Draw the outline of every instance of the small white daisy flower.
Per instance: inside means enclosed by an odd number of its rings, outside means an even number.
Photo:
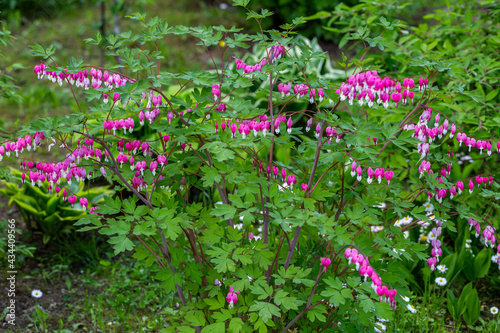
[[[490,308],[490,313],[494,315],[497,315],[499,311],[497,307],[494,306]]]
[[[434,206],[429,202],[427,202],[424,204],[425,210],[425,211],[430,212],[432,212],[434,210]]]
[[[448,269],[445,265],[439,265],[436,267],[439,272],[441,273],[445,273]]]
[[[404,231],[403,234],[403,235],[406,240],[409,236],[409,231]]]
[[[405,302],[409,302],[410,300],[410,298],[406,296],[401,296],[402,298]]]
[[[499,254],[496,254],[491,257],[491,261],[494,263],[497,263],[498,255]]]
[[[371,232],[374,232],[375,233],[380,231],[383,230],[383,226],[371,226],[370,228]]]
[[[440,277],[439,277],[435,279],[436,284],[439,286],[444,286],[448,283],[447,282],[446,278]]]
[[[422,220],[420,220],[416,223],[420,226],[426,228],[431,224]]]
[[[413,218],[409,216],[404,217],[402,220],[401,220],[404,225],[406,225],[412,222],[413,220]]]
[[[394,224],[395,227],[401,227],[402,225],[402,220],[397,220]]]
[[[430,243],[434,240],[438,239],[437,238],[432,231],[428,233],[427,238],[427,242]]]
[[[43,294],[40,290],[34,289],[36,290],[33,290],[31,294],[33,296],[31,297],[37,298],[41,298]]]
[[[416,313],[417,311],[415,307],[413,305],[409,304],[408,303],[407,308],[411,313]]]
[[[375,332],[381,332],[386,331],[386,325],[383,324],[379,322],[378,321],[375,325]]]

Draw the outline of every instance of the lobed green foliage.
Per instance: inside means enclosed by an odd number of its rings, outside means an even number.
[[[17,136],[38,132],[73,147],[90,138],[111,156],[110,160],[91,159],[93,168],[102,167],[111,172],[117,191],[130,193],[130,197],[105,197],[95,212],[80,219],[75,225],[107,235],[116,254],[134,250],[133,257],[149,266],[159,265],[154,278],[170,296],[163,310],[169,314],[162,331],[236,332],[305,330],[358,332],[375,329],[445,330],[446,308],[456,328],[481,329],[498,325],[482,316],[479,284],[498,291],[497,266],[491,262],[492,251],[470,233],[467,222],[471,218],[498,229],[498,181],[490,181],[489,186],[439,202],[425,194],[445,185],[449,189],[458,181],[482,175],[498,178],[498,156],[469,152],[449,137],[431,142],[427,160],[432,162],[435,173],[421,176],[417,169],[423,157],[414,147],[420,142],[403,128],[430,108],[468,135],[495,143],[500,136],[496,111],[499,101],[496,72],[500,65],[495,49],[499,24],[494,2],[485,2],[479,7],[465,2],[429,15],[430,24],[412,27],[390,16],[392,8],[404,9],[406,5],[395,2],[385,7],[376,1],[353,7],[337,6],[329,23],[342,25],[337,32],[345,34],[339,46],[364,46],[354,59],[335,59],[344,70],[343,77],[330,64],[326,53],[305,39],[293,34],[293,28],[307,21],[299,17],[290,24],[253,35],[243,34],[238,28],[169,26],[166,22],[137,13],[129,17],[145,26],[142,32],[86,39],[89,44],[105,48],[110,56],[121,58],[121,63],[108,69],[129,79],[128,83],[109,92],[121,94],[114,103],[103,104],[100,100],[106,88],[86,90],[85,108],[75,115],[40,119],[26,126]],[[352,72],[375,70],[394,79],[429,77],[429,88],[417,94],[415,104],[395,107],[347,105],[334,93]],[[166,37],[193,36],[209,53],[214,69],[172,73],[161,70],[158,65],[163,56],[157,47]],[[121,141],[147,140],[153,157],[134,155],[137,160],[151,162],[161,155],[169,159],[154,175],[146,169],[143,178],[127,166],[117,166],[117,144]],[[355,248],[366,257],[385,285],[398,291],[393,308],[384,301],[344,257],[345,248]],[[138,125],[138,112],[149,109],[143,91],[162,97],[161,116],[131,133],[110,134],[102,127],[105,120],[132,117]],[[266,114],[271,121],[270,133],[244,136],[214,127],[223,121],[252,120]],[[348,175],[353,161],[366,167],[383,167],[395,173],[390,183],[366,183]],[[431,271],[425,260],[430,256],[429,231],[437,221],[442,221],[442,264],[448,269],[444,272]],[[277,93],[279,82],[325,89],[326,100],[313,99],[313,103]],[[35,45],[32,52],[47,61],[52,71],[74,73],[93,67],[73,58],[66,66],[53,61],[54,48]],[[237,68],[230,56],[253,45],[253,55],[243,58],[252,64],[267,58],[261,70],[249,74]],[[274,166],[298,177],[293,188],[265,171]],[[342,141],[329,141],[323,134],[328,125],[342,132]],[[260,24],[272,13],[247,9],[249,18]],[[276,115],[284,115],[294,123],[289,133],[285,124],[275,126]],[[270,53],[277,45],[284,47],[284,57],[276,60]],[[451,173],[439,181],[435,177],[445,165],[451,165]],[[131,184],[138,176],[149,186],[144,189]],[[415,221],[402,229],[394,224],[406,218]],[[218,84],[222,95],[214,101],[213,85]],[[234,291],[240,292],[232,305],[226,298]],[[309,117],[314,119],[311,133],[304,129]],[[325,272],[321,264],[324,257],[332,260]],[[445,278],[447,283],[439,288],[436,278]],[[418,314],[411,314],[411,304],[417,304]],[[435,207],[429,215],[427,200]],[[248,1],[239,1],[234,4],[246,7]],[[439,320],[427,313],[441,313]],[[317,124],[319,139],[313,136]],[[167,119],[169,111],[176,117]],[[94,172],[93,179],[102,178]]]

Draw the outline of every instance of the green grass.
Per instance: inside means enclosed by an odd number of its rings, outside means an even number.
[[[16,329],[11,332],[24,332],[28,329],[38,332],[51,332],[65,330],[65,332],[155,332],[167,325],[171,312],[175,307],[168,295],[151,277],[157,271],[155,267],[146,267],[141,263],[123,256],[112,263],[102,259],[100,264],[71,272],[66,265],[57,265],[37,267],[27,274],[26,270],[22,270],[22,274],[18,278],[18,287],[16,300],[20,301],[17,313]],[[30,292],[35,289],[40,289],[44,295],[38,299],[32,297]],[[50,279],[43,278],[50,275]]]

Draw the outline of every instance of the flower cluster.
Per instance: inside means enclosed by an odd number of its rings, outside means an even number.
[[[420,116],[418,124],[408,124],[404,126],[404,130],[414,130],[413,136],[422,142],[417,145],[418,151],[424,159],[429,151],[429,143],[433,142],[436,137],[440,139],[450,130],[450,138],[453,138],[456,131],[455,123],[450,126],[447,119],[440,125],[440,116],[438,113],[434,118],[434,127],[429,127],[427,123],[431,121],[433,110],[429,108],[424,110]],[[458,194],[461,194],[464,189],[464,185],[463,181],[457,181],[456,186],[452,186],[450,189],[446,188],[435,188],[435,193],[427,192],[429,199],[435,197],[440,204],[448,194],[448,190],[451,199]],[[488,155],[491,155],[491,148],[492,146],[490,142],[467,137],[465,133],[457,133],[457,139],[459,146],[464,142],[468,146],[470,151],[471,147],[477,147],[481,154],[483,149],[487,149]],[[418,170],[420,177],[425,173],[429,174],[433,173],[430,162],[423,159]],[[493,176],[486,177],[478,175],[475,180],[479,188],[482,183],[485,186],[489,185],[495,180]],[[446,167],[441,169],[440,174],[435,178],[439,181],[439,185],[443,183],[443,178],[449,177],[451,172],[451,165],[447,165]],[[473,194],[474,186],[474,180],[470,179],[468,184],[469,188],[469,193]],[[500,141],[497,146],[500,153]],[[449,157],[453,156],[453,152],[449,153]]]
[[[486,150],[488,155],[491,156],[492,152],[492,145],[489,141],[477,140],[475,138],[471,137],[467,137],[467,134],[463,133],[457,133],[456,138],[460,146],[461,146],[463,142],[469,149],[468,150],[470,153],[472,148],[476,148],[479,149],[480,154],[482,154],[484,149]],[[498,152],[500,153],[500,141],[496,143],[497,151]]]
[[[433,228],[431,232],[435,239],[434,238],[431,242],[432,247],[431,256],[427,261],[428,266],[431,267],[431,270],[435,270],[436,266],[439,261],[439,257],[442,256],[441,243],[441,241],[437,239],[441,234],[442,228],[441,230],[442,223],[441,221],[437,221],[437,227]]]
[[[236,69],[242,69],[245,74],[253,73],[257,71],[261,71],[263,66],[267,63],[267,59],[265,58],[258,63],[254,65],[251,65],[247,64],[241,60],[240,59],[236,59],[235,64],[236,62]]]
[[[8,141],[1,145],[0,146],[0,162],[3,158],[5,154],[8,158],[11,153],[15,153],[17,158],[19,155],[19,153],[23,153],[25,149],[28,151],[30,151],[32,147],[35,152],[37,146],[41,145],[41,142],[45,137],[43,132],[37,132],[32,136],[28,135],[28,134],[13,141]]]
[[[244,62],[240,59],[235,59],[236,68],[237,70],[242,69],[245,74],[249,74],[262,71],[262,67],[267,63],[267,58],[264,58],[254,65],[248,64]],[[276,60],[281,58],[285,52],[285,48],[279,45],[275,45],[269,49],[269,56],[271,63],[274,63]]]
[[[103,122],[103,126],[108,132],[108,134],[111,134],[111,130],[113,131],[113,135],[116,135],[116,130],[121,129],[123,129],[125,135],[127,131],[128,128],[130,134],[131,133],[132,133],[135,125],[133,119],[129,117],[129,118],[125,119],[115,120],[108,120]],[[140,116],[142,126],[144,124],[143,120],[144,116],[143,114],[142,120]],[[142,110],[141,113],[142,115]]]
[[[87,160],[91,159],[98,162],[104,157],[105,162],[108,162],[109,155],[108,150],[103,150],[94,147],[94,139],[87,138],[82,142],[78,141],[77,147],[67,154],[63,161],[56,163],[47,163],[28,161],[21,161],[21,170],[24,170],[21,176],[23,184],[26,179],[31,182],[32,186],[38,185],[40,188],[43,183],[47,182],[47,190],[50,194],[54,189],[58,195],[60,189],[56,185],[61,184],[61,181],[66,181],[70,186],[74,179],[80,183],[92,178],[92,173],[84,167],[77,166],[83,160]],[[148,162],[144,161],[136,161],[134,155],[141,149],[144,156],[152,156],[153,154],[147,141],[142,142],[137,140],[127,142],[123,139],[117,142],[116,147],[119,153],[116,157],[116,161],[122,168],[124,163],[129,162],[131,170],[137,170],[132,180],[132,186],[139,190],[147,189],[149,185],[156,186],[156,182],[165,178],[161,175],[148,184],[144,181],[144,171],[149,170],[154,177],[159,167],[163,168],[163,166],[168,163],[166,156],[159,155],[154,159]],[[41,140],[45,138],[42,132],[37,132],[31,138],[28,134],[25,138],[20,138],[13,142],[7,142],[0,147],[0,158],[5,154],[9,156],[11,152],[22,153],[26,147],[28,151],[32,148],[41,145]],[[87,199],[83,198],[79,202],[84,209],[88,206]],[[166,135],[162,137],[165,144],[170,140],[170,136]],[[77,200],[71,197],[67,199],[73,205]],[[104,167],[101,167],[100,170],[104,177],[106,172]],[[63,198],[66,198],[66,189],[63,193]],[[55,140],[51,138],[53,142],[49,148],[55,144]],[[126,148],[129,153],[124,153]]]
[[[354,263],[361,276],[363,276],[366,282],[368,276],[372,281],[372,288],[380,297],[379,302],[385,301],[390,303],[391,307],[395,308],[395,297],[398,291],[394,289],[388,289],[386,286],[382,285],[382,280],[373,269],[369,263],[367,258],[363,254],[359,253],[356,249],[347,248],[344,253],[345,258],[347,259],[349,264]]]
[[[496,238],[495,233],[496,235],[496,230],[494,226],[490,225],[487,225],[483,230],[482,235],[482,239],[484,243],[487,247],[495,248]],[[468,220],[469,228],[469,230],[475,229],[475,234],[476,238],[480,236],[481,234],[481,227],[480,223],[476,220],[474,218],[470,217]],[[497,248],[497,254],[499,254],[500,256],[500,243]],[[500,258],[497,262],[499,266],[499,270],[500,268]]]
[[[412,90],[415,85],[413,79],[407,77],[403,81],[403,85],[399,82],[394,82],[390,77],[381,78],[375,70],[363,72],[350,76],[346,82],[342,83],[340,89],[335,90],[339,94],[342,101],[347,99],[351,106],[356,98],[361,106],[365,103],[371,108],[376,100],[376,104],[382,104],[386,109],[389,105],[391,98],[397,109],[398,103],[402,100],[403,104],[407,104],[408,98],[413,105],[414,93]],[[420,91],[428,89],[427,78],[424,79],[420,78],[419,83]]]
[[[69,73],[67,67],[65,72],[48,71],[49,66],[42,63],[34,67],[34,71],[37,75],[39,80],[45,78],[62,86],[64,80],[77,87],[84,87],[86,90],[90,88],[99,89],[103,86],[112,90],[124,86],[129,82],[133,83],[136,81],[118,74],[110,74],[106,69],[103,73],[100,69],[92,68],[90,70],[90,78],[89,75],[89,70],[81,70],[74,74]]]
[[[127,82],[134,83],[135,80],[126,77],[117,73],[109,73],[106,69],[104,72],[96,68],[92,68],[78,71],[74,74],[69,73],[67,68],[65,72],[48,71],[48,65],[42,64],[34,66],[34,71],[40,79],[46,78],[54,83],[57,82],[61,87],[64,81],[77,87],[82,87],[86,90],[91,88],[102,92],[103,100],[104,104],[107,104],[110,92],[121,87],[125,86]],[[155,95],[154,90],[147,92],[142,92],[139,106],[146,102],[146,110],[142,110],[139,114],[139,118],[142,126],[144,123],[144,119],[151,123],[160,113],[160,109],[162,102],[162,95]],[[128,128],[130,131],[133,126],[133,119],[130,128],[130,119],[129,117],[127,125],[122,125],[115,127],[106,128],[115,130],[119,128]],[[118,103],[121,98],[120,93],[114,92],[112,96],[113,102]],[[127,100],[124,104],[128,104]]]
[[[255,137],[261,131],[264,137],[270,129],[270,123],[267,119],[267,116],[263,115],[264,116],[259,117],[259,121],[255,120],[243,120],[240,124],[240,120],[236,118],[236,122],[234,122],[230,119],[226,121],[222,120],[220,124],[216,122],[215,127],[216,133],[218,133],[219,127],[223,131],[225,131],[227,127],[231,131],[233,139],[234,137],[235,139],[237,130],[241,134],[243,139],[253,131]]]
[[[377,178],[379,185],[384,177],[387,181],[387,185],[390,185],[390,180],[394,177],[394,172],[390,170],[385,171],[385,168],[376,168],[374,172],[371,167],[368,167],[367,172],[368,177],[367,178],[367,184],[371,184],[374,178]],[[351,173],[350,173],[352,177],[357,176],[357,180],[360,181],[362,180],[364,171],[361,167],[361,165],[358,165],[354,160],[351,164]]]

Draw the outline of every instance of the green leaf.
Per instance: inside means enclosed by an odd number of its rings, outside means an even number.
[[[239,333],[243,327],[244,324],[242,319],[238,318],[232,318],[229,324],[229,329],[228,327],[229,332],[235,333]]]
[[[273,304],[272,304],[265,302],[257,301],[250,307],[249,311],[257,311],[259,312],[259,316],[262,320],[265,324],[266,323],[271,319],[273,315],[279,317],[281,317],[281,313],[278,307]]]
[[[135,226],[133,232],[136,235],[144,235],[148,236],[156,234],[157,230],[154,221],[146,221]]]
[[[140,217],[147,215],[149,213],[149,209],[146,205],[142,205],[138,207],[137,207],[133,215]]]
[[[215,155],[215,159],[220,162],[222,162],[228,160],[234,160],[235,155],[234,151],[233,151],[229,149],[222,149],[217,153]]]
[[[224,322],[218,322],[220,323],[215,323],[204,327],[201,332],[204,333],[224,333],[225,331],[225,326]]]
[[[178,236],[182,233],[182,229],[179,225],[179,222],[182,220],[178,218],[174,218],[176,219],[170,219],[165,221],[161,226],[162,229],[164,234],[167,238],[172,240],[176,240]]]
[[[258,295],[258,300],[263,300],[267,298],[272,296],[273,292],[273,288],[265,283],[258,283],[257,281],[257,283],[251,286],[250,285],[250,289],[254,295]]]
[[[490,257],[491,258],[490,250],[485,248],[485,249],[481,250],[479,254],[475,257],[474,262],[474,276],[477,278],[481,278],[485,277],[489,270],[491,263]]]
[[[213,186],[214,182],[220,182],[222,179],[222,177],[217,169],[213,167],[203,166],[201,169],[204,175],[201,179],[203,182],[203,186],[205,187],[209,187]]]
[[[469,295],[473,288],[472,287],[472,282],[470,282],[464,287],[460,296],[457,303],[457,313],[458,313],[462,314],[467,306],[467,299]]]
[[[130,232],[131,227],[130,223],[126,222],[125,220],[121,220],[109,219],[108,222],[108,228],[103,228],[99,230],[99,233],[107,235],[111,235],[115,234],[122,235],[126,235]]]
[[[365,313],[368,313],[374,310],[375,308],[375,303],[369,298],[365,296],[364,299],[361,300],[360,305],[362,309]]]
[[[253,259],[250,251],[246,250],[242,248],[236,248],[234,252],[232,258],[237,261],[240,261],[243,265],[243,266],[252,264],[253,263]],[[240,236],[240,241],[241,239],[241,232],[237,232]],[[237,229],[232,229],[235,230]]]
[[[478,294],[476,289],[472,289],[467,296],[465,310],[463,314],[463,317],[465,321],[468,325],[472,325],[478,320],[480,312],[480,301],[478,297]]]
[[[215,269],[219,272],[226,273],[228,270],[234,273],[236,266],[233,260],[229,258],[230,253],[236,244],[232,243],[230,244],[223,244],[224,250],[223,248],[215,247],[212,249],[207,251],[207,255],[208,254],[215,257],[210,260],[215,264]]]
[[[230,312],[226,309],[222,309],[221,312],[216,312],[212,314],[212,317],[218,322],[224,322],[231,318],[232,316]]]
[[[317,306],[307,311],[307,317],[310,321],[314,322],[316,319],[321,322],[325,322],[326,320],[326,318],[324,314],[326,313],[326,307],[322,304]]]
[[[383,26],[388,27],[390,26],[390,24],[385,17],[380,17],[380,22],[381,22]]]
[[[95,211],[101,214],[107,214],[111,215],[118,214],[120,211],[121,207],[121,203],[118,197],[114,200],[109,196],[105,196],[104,199],[104,204],[98,206],[100,207]]]
[[[279,289],[276,293],[274,297],[274,301],[277,306],[283,306],[285,309],[290,310],[298,310],[297,298],[295,297],[289,297],[287,292],[284,292],[286,291]],[[301,302],[303,301],[298,301]]]
[[[464,21],[466,26],[469,27],[472,25],[472,13],[471,9],[467,9],[465,13]]]
[[[489,101],[495,98],[499,92],[500,90],[500,88],[496,88],[498,89],[493,90],[487,94],[486,99],[485,97],[486,101]]]
[[[345,299],[343,295],[338,290],[332,289],[328,289],[321,292],[321,296],[325,297],[329,297],[329,302],[333,304],[336,307],[340,305],[341,304],[345,304]]]
[[[239,6],[246,7],[250,1],[251,0],[233,0],[233,6]]]
[[[448,289],[447,292],[447,307],[449,312],[452,317],[456,321],[460,319],[460,317],[465,309],[464,307],[459,305],[456,298],[453,293],[452,290]]]
[[[232,219],[234,216],[236,212],[236,208],[230,205],[226,204],[219,204],[219,205],[211,211],[212,215],[217,216],[224,216],[224,219]]]
[[[204,298],[203,300],[208,306],[209,304],[209,310],[216,310],[221,308],[224,307],[224,303],[220,303],[218,299],[210,298]]]
[[[124,211],[128,214],[133,215],[136,208],[136,200],[131,198],[127,198],[122,202],[123,208]]]
[[[201,311],[191,311],[185,316],[186,320],[190,322],[192,326],[204,326],[206,322],[206,320],[203,312]]]
[[[384,319],[391,320],[393,317],[394,312],[393,312],[391,307],[390,307],[389,303],[382,302],[376,302],[375,305],[375,313],[378,318],[382,318]]]
[[[134,246],[134,243],[124,235],[119,235],[121,236],[117,236],[111,237],[108,241],[109,243],[113,245],[114,253],[116,255],[122,252],[129,251],[133,250]]]
[[[28,196],[19,193],[15,195],[15,196],[11,198],[11,202],[15,203],[19,208],[22,211],[28,212],[28,213],[32,214],[37,217],[41,217],[46,216],[46,214],[39,206],[34,199]]]

